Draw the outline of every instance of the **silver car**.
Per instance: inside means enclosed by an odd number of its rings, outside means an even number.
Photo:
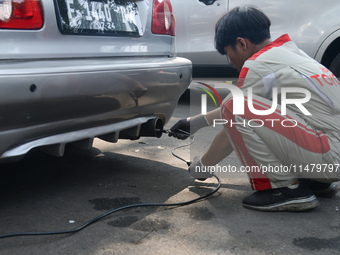
[[[84,148],[91,148],[94,137],[98,137],[111,142],[117,142],[118,138],[138,139],[141,135],[160,137],[163,126],[170,118],[181,94],[186,90],[191,80],[191,62],[187,59],[175,57],[175,23],[170,0],[7,0],[0,0],[0,161],[19,159],[33,148],[39,148],[53,155],[63,156],[65,144],[71,143]]]
[[[193,63],[193,76],[196,77],[207,75],[214,77],[219,75],[224,76],[236,73],[231,71],[226,60],[225,56],[219,55],[215,49],[214,44],[214,33],[215,25],[219,18],[228,10],[241,5],[250,4],[261,8],[268,16],[271,20],[272,24],[271,28],[272,40],[283,34],[288,33],[292,40],[303,50],[312,57],[333,71],[336,76],[340,78],[340,0],[334,0],[323,1],[317,0],[273,0],[271,1],[265,0],[174,0],[172,2],[174,11],[177,19],[177,37],[176,35],[178,56],[182,56],[190,59]]]

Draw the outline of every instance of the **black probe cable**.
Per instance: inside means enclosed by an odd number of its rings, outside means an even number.
[[[174,206],[182,206],[190,204],[208,197],[212,195],[218,191],[221,186],[220,179],[216,175],[212,175],[217,179],[218,183],[217,187],[214,190],[207,194],[191,200],[182,202],[174,203],[148,203],[134,204],[121,207],[107,212],[91,220],[76,228],[69,230],[56,231],[46,232],[27,232],[15,233],[0,235],[0,239],[5,238],[23,236],[27,236],[50,235],[72,234],[82,230],[94,223],[106,217],[111,214],[124,210],[132,208],[139,207],[156,206],[161,207],[165,206],[169,207]],[[192,144],[193,140],[193,136],[191,136],[192,140],[191,142],[185,145],[177,146],[172,150],[172,154],[178,158],[184,161],[189,165],[190,163],[174,154],[174,150]]]

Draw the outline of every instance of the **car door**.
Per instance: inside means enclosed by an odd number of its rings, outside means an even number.
[[[215,25],[218,20],[227,10],[229,0],[172,0],[173,8],[177,23],[176,40],[176,45],[178,56],[186,57],[192,61],[194,68],[199,66],[203,67],[212,65],[216,66],[221,65],[228,65],[225,56],[221,56],[216,50],[214,46]]]

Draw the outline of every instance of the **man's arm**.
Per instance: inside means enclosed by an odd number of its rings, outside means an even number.
[[[205,115],[206,120],[208,121],[210,125],[213,125],[214,119],[219,119],[221,118],[221,114],[220,111],[221,111],[220,107],[216,109],[209,112]]]
[[[195,179],[204,180],[213,176],[213,173],[209,171],[202,171],[204,166],[214,166],[228,156],[233,150],[228,138],[225,130],[223,130],[217,134],[211,145],[206,153],[202,157],[198,156],[194,157],[193,163],[189,166],[189,172]]]

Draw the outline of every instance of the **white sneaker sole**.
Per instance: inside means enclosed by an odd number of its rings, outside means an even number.
[[[296,199],[291,200],[280,203],[262,206],[257,206],[253,205],[243,204],[244,208],[261,211],[269,212],[288,211],[295,212],[311,210],[311,209],[315,208],[320,205],[320,204],[315,195],[309,197]]]

